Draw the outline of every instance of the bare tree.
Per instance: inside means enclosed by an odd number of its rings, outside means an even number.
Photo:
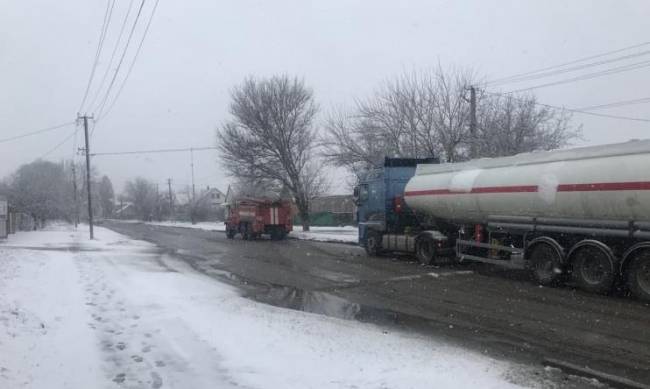
[[[108,176],[104,175],[100,181],[97,189],[101,207],[103,217],[109,217],[112,215],[114,207],[114,192],[112,184]]]
[[[132,202],[135,210],[140,219],[144,221],[150,221],[153,217],[157,201],[157,196],[155,186],[154,184],[144,178],[138,177],[132,181],[128,181],[125,186],[125,193],[128,200]]]
[[[280,193],[282,192],[282,187],[277,185],[277,183],[271,180],[261,179],[254,179],[242,177],[235,177],[232,187],[233,199],[248,198],[273,198],[280,197]]]
[[[385,157],[437,157],[448,162],[462,159],[466,156],[469,111],[468,104],[463,100],[466,86],[472,83],[472,76],[471,72],[455,69],[445,71],[440,66],[430,71],[406,73],[394,79],[384,82],[370,98],[356,101],[354,108],[348,113],[338,111],[331,115],[326,121],[327,134],[324,140],[325,156],[337,166],[343,166],[357,174],[381,163]]]
[[[54,219],[65,219],[72,220],[69,212],[71,208],[68,202],[66,179],[63,165],[42,160],[38,160],[29,164],[22,165],[12,176],[9,182],[9,200],[18,210],[29,214],[36,220],[41,222]]]
[[[262,79],[248,78],[231,92],[230,111],[233,119],[225,124],[217,132],[217,143],[220,150],[223,164],[232,176],[253,181],[267,180],[287,189],[293,197],[303,222],[303,230],[309,230],[309,204],[311,184],[307,178],[309,167],[313,163],[316,134],[313,122],[318,109],[314,101],[312,90],[306,87],[303,81],[285,75]],[[311,170],[316,175],[319,171]]]
[[[326,158],[336,166],[344,167],[359,177],[370,168],[379,166],[385,157],[436,157],[443,161],[452,162],[467,159],[470,145],[472,141],[469,131],[469,104],[466,99],[467,87],[476,83],[474,73],[468,70],[456,69],[446,70],[439,66],[430,71],[406,73],[382,84],[369,99],[357,102],[350,112],[337,111],[330,115],[326,122],[327,133],[323,141]],[[539,105],[532,96],[522,97],[495,97],[483,93],[477,103],[478,137],[477,148],[481,156],[500,156],[529,151],[562,147],[579,135],[580,131],[570,127],[570,115],[562,111]]]
[[[574,128],[570,124],[571,116],[569,112],[538,104],[534,95],[520,96],[512,96],[488,95],[481,98],[477,113],[478,125],[478,137],[477,152],[484,157],[497,157],[538,150],[547,150],[559,148],[567,145],[573,140],[581,137],[581,127]]]

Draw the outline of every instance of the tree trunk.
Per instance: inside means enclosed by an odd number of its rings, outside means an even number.
[[[310,226],[309,205],[307,201],[305,199],[297,201],[296,207],[297,205],[299,215],[301,219],[303,230],[304,231],[308,231],[310,230]]]

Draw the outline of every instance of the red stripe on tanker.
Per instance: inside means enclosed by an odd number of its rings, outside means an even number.
[[[650,182],[622,182],[600,183],[564,184],[557,185],[557,191],[560,192],[599,191],[616,191],[639,190],[650,190]],[[487,187],[482,187],[472,188],[470,192],[466,192],[458,191],[454,192],[447,189],[436,189],[406,192],[404,196],[440,195],[471,193],[509,193],[532,192],[538,192],[540,188],[536,185],[521,185],[519,186]]]

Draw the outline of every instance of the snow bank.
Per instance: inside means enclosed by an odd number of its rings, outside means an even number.
[[[175,221],[163,221],[161,222],[147,222],[146,224],[154,225],[159,226],[171,227],[190,228],[211,231],[225,231],[225,224],[222,222],[199,222],[193,225],[191,222]]]
[[[358,228],[353,226],[335,227],[321,227],[311,226],[309,232],[304,232],[300,226],[295,226],[293,231],[288,235],[291,238],[306,240],[329,242],[356,243],[358,242]]]
[[[0,387],[86,388],[91,387],[156,387],[201,388],[227,387],[276,388],[425,388],[506,388],[515,386],[505,380],[511,365],[427,338],[373,325],[274,307],[246,299],[234,288],[195,271],[182,261],[156,251],[154,245],[132,240],[99,226],[96,242],[86,242],[85,231],[47,231],[18,234],[21,243],[39,250],[12,248],[0,243]],[[77,251],[58,250],[66,244]]]

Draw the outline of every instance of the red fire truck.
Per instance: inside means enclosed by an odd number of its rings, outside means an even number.
[[[227,215],[226,220],[226,234],[229,239],[233,239],[237,233],[241,234],[244,240],[248,240],[258,238],[263,234],[270,235],[271,239],[276,240],[281,240],[285,238],[288,233],[292,231],[292,213],[291,202],[284,200],[276,200],[247,198],[238,200],[226,206]]]

